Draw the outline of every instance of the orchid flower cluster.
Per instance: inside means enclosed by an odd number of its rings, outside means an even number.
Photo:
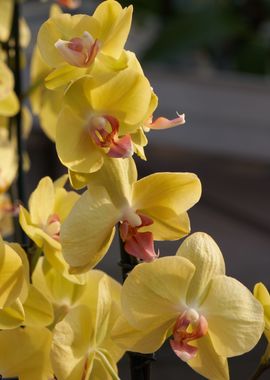
[[[8,133],[11,117],[18,112],[20,105],[14,90],[14,79],[5,55],[1,53],[0,68],[0,294],[0,374],[4,377],[17,377],[21,380],[119,380],[117,364],[126,351],[147,354],[158,350],[168,338],[173,353],[204,377],[211,380],[229,380],[228,358],[244,354],[256,345],[264,331],[270,343],[270,296],[263,284],[256,284],[253,294],[240,282],[226,275],[223,257],[219,247],[209,235],[201,232],[193,233],[184,240],[174,256],[167,256],[155,249],[155,241],[178,240],[188,235],[191,230],[188,210],[200,200],[202,183],[194,173],[155,173],[139,180],[133,154],[146,161],[145,149],[148,131],[165,129],[185,124],[184,114],[170,120],[165,117],[152,117],[159,101],[135,54],[125,49],[132,18],[132,5],[124,9],[116,0],[104,0],[91,15],[63,13],[56,3],[51,7],[50,18],[40,27],[31,67],[32,89],[30,99],[33,113],[38,116],[44,132],[55,143],[58,156],[68,173],[54,181],[48,177],[42,178],[30,197],[28,205],[14,206],[7,192],[16,176],[17,168],[16,140]],[[126,257],[132,257],[136,264],[122,285],[103,272],[95,268],[108,251],[117,230]],[[20,226],[31,241],[31,249],[23,249],[21,245],[2,240],[12,232],[12,215],[19,213]],[[9,36],[11,17],[6,17],[0,27],[0,39],[4,43]],[[59,0],[59,4],[73,8],[80,4],[75,0]],[[8,16],[12,13],[13,1],[3,0]],[[264,364],[269,362],[270,348],[264,356]],[[64,189],[68,178],[74,190]],[[29,125],[29,116],[24,116],[24,125]]]

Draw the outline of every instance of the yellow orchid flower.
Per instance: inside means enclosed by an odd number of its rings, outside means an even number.
[[[44,380],[53,379],[53,374],[50,359],[50,351],[52,338],[52,334],[47,328],[28,327],[9,330],[0,331],[0,374],[4,377],[19,377],[19,380]]]
[[[106,75],[97,80],[87,77],[78,80],[70,87],[65,96],[65,104],[59,116],[56,131],[56,148],[61,162],[71,170],[84,173],[90,173],[99,170],[103,163],[105,154],[111,157],[127,157],[133,154],[132,142],[129,133],[138,127],[148,110],[152,91],[148,80],[142,75],[132,69],[125,69],[110,77]]]
[[[50,264],[46,258],[43,257],[39,259],[32,276],[33,285],[52,303],[54,310],[54,324],[55,324],[62,320],[71,309],[77,305],[82,295],[86,288],[85,284],[87,280],[87,275],[80,275],[80,282],[71,281],[66,278],[58,271],[53,267]]]
[[[5,116],[12,116],[16,114],[18,112],[19,108],[19,103],[16,95],[14,91],[13,92],[14,84],[14,78],[12,72],[4,62],[0,60],[0,115]]]
[[[133,327],[141,332],[141,337],[134,340],[130,335],[126,343],[132,351],[132,343],[143,353],[149,353],[158,349],[168,337],[172,335],[170,342],[171,347],[178,357],[189,364],[196,371],[210,380],[225,380],[229,379],[228,367],[226,358],[242,354],[252,349],[258,341],[263,331],[264,325],[262,307],[248,289],[238,281],[225,275],[225,267],[223,257],[218,247],[211,237],[203,233],[195,233],[186,239],[180,247],[175,257],[165,257],[148,264],[143,263],[136,266],[127,278],[123,286],[122,295],[122,305],[124,316]]]
[[[16,176],[17,172],[17,167],[18,163],[17,159],[17,155],[16,151],[15,146],[12,141],[8,141],[4,140],[0,140],[0,193],[2,193],[6,192],[14,180]]]
[[[62,257],[61,249],[61,245],[59,241],[59,235],[62,222],[64,221],[74,204],[79,197],[79,195],[74,192],[68,192],[63,188],[68,176],[64,176],[53,183],[49,177],[45,177],[41,179],[37,187],[29,199],[29,212],[22,206],[20,206],[19,219],[21,226],[27,235],[34,241],[37,246],[43,250],[49,262],[61,272],[67,272],[66,265]]]
[[[51,71],[51,68],[44,61],[37,46],[35,46],[32,56],[30,73],[31,83],[30,103],[34,114],[39,116],[39,119],[41,127],[45,133],[51,140],[55,141],[55,133],[57,118],[61,109],[65,87],[53,91],[46,88],[44,84],[44,79],[48,76]],[[58,5],[55,4],[50,7],[50,18],[63,13]]]
[[[115,159],[107,159],[101,170],[91,175],[91,184],[75,205],[70,214],[62,226],[60,237],[63,248],[63,254],[73,273],[85,271],[95,266],[103,257],[106,253],[114,236],[116,223],[121,222],[120,229],[121,237],[125,244],[125,248],[128,253],[146,261],[151,261],[157,256],[154,250],[153,240],[176,240],[188,234],[190,230],[189,218],[186,212],[191,207],[199,200],[201,193],[201,184],[196,175],[191,173],[156,173],[137,181],[137,173],[135,164],[132,158],[123,160]]]
[[[56,325],[53,333],[52,358],[52,363],[55,374],[58,380],[86,379],[91,378],[99,380],[111,379],[115,380],[119,380],[116,363],[125,352],[115,344],[111,338],[111,331],[115,322],[120,314],[120,294],[121,286],[104,273],[97,271],[91,271],[88,275],[88,280],[85,292],[78,305],[70,310],[63,320]]]
[[[121,56],[130,29],[132,13],[132,6],[123,9],[117,1],[111,0],[107,0],[100,4],[92,16],[84,15],[79,15],[71,16],[68,14],[64,14],[52,17],[41,26],[38,36],[38,45],[42,56],[45,62],[51,67],[56,69],[53,77],[63,77],[61,84],[65,84],[84,75],[91,67],[96,60],[104,60],[117,67],[117,61]]]
[[[23,284],[24,278],[24,270],[22,261],[19,255],[7,244],[3,241],[0,235],[0,288],[0,310],[7,306],[10,306],[16,299],[20,295]]]
[[[9,257],[11,251],[21,265],[22,276],[20,286],[16,286],[16,297],[14,298],[0,310],[0,329],[11,329],[16,328],[22,325],[32,327],[42,327],[50,325],[53,320],[53,311],[52,306],[48,299],[36,288],[30,283],[28,259],[23,249],[17,244],[5,244]],[[9,280],[11,287],[13,281]],[[14,273],[12,273],[13,277]],[[3,286],[5,286],[4,282]]]

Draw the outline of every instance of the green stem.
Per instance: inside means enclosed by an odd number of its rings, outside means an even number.
[[[262,357],[259,365],[252,376],[250,380],[255,380],[259,379],[262,374],[267,370],[270,369],[270,345],[269,343],[264,354]]]
[[[43,252],[43,249],[34,245],[33,246],[27,249],[28,258],[30,269],[30,280],[31,282],[32,275],[39,259]]]
[[[44,84],[45,76],[42,76],[42,77],[38,79],[32,84],[28,88],[23,94],[22,92],[21,98],[24,99],[28,98],[38,87]]]

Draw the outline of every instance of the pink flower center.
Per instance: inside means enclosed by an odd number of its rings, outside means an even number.
[[[192,341],[196,340],[206,335],[208,330],[208,324],[206,319],[203,315],[199,315],[196,310],[191,308],[184,311],[178,318],[173,329],[173,339],[170,340],[171,347],[177,356],[184,361],[187,361],[193,358],[196,354],[198,349],[188,343]]]
[[[59,216],[57,214],[53,214],[48,218],[47,223],[46,227],[45,225],[44,231],[55,240],[58,241],[60,240],[60,232],[61,224]]]
[[[89,32],[85,31],[82,37],[77,37],[73,38],[69,41],[65,41],[60,39],[55,43],[55,46],[68,64],[83,68],[89,67],[93,62],[100,49],[100,45],[99,41],[94,39]]]
[[[133,152],[133,147],[131,139],[129,135],[126,135],[120,138],[118,136],[119,127],[119,123],[117,119],[112,116],[108,115],[102,116],[96,116],[92,117],[90,121],[89,132],[92,139],[94,143],[98,146],[107,150],[107,156],[114,158],[124,158],[132,156]]]
[[[141,223],[137,226],[132,225],[130,221],[126,220],[123,221],[120,226],[120,235],[122,240],[125,244],[124,245],[126,252],[135,257],[146,262],[150,262],[157,258],[159,254],[156,253],[154,247],[153,234],[150,232],[139,232],[138,230],[143,227],[153,224],[153,220],[146,216],[141,214],[135,214],[140,217]]]

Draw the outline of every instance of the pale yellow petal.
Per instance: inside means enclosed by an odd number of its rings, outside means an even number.
[[[192,342],[192,345],[197,347],[198,349],[197,355],[186,363],[197,372],[206,378],[210,380],[229,380],[229,370],[227,360],[226,358],[218,355],[215,351],[209,335],[207,335],[197,340]]]
[[[56,375],[59,380],[67,380],[80,379],[86,367],[90,366],[90,362],[95,358],[90,358],[87,354],[91,337],[94,331],[94,325],[95,321],[91,320],[91,314],[89,308],[84,305],[80,305],[70,311],[64,319],[56,325],[54,332],[52,351],[52,361],[54,370]]]
[[[165,257],[156,260],[150,263],[143,263],[136,266],[129,274],[123,286],[122,295],[122,306],[124,315],[130,324],[139,329],[153,329],[166,323],[175,321],[182,312],[186,306],[186,296],[189,285],[195,270],[195,268],[192,263],[185,259],[180,257]]]
[[[42,293],[52,302],[55,304],[69,306],[75,304],[79,299],[83,293],[85,289],[85,285],[84,284],[86,280],[85,276],[81,276],[81,284],[69,281],[60,273],[51,266],[45,258],[41,258],[36,267],[32,276],[33,283],[36,288]]]
[[[0,249],[0,308],[11,305],[21,293],[24,280],[24,273],[22,261],[18,254],[9,246],[6,244],[1,244]],[[2,241],[1,236],[0,239]]]
[[[97,111],[102,111],[117,118],[121,122],[128,124],[136,124],[142,122],[147,112],[151,97],[151,87],[146,77],[131,69],[128,68],[113,75],[112,78],[106,81],[102,84],[92,89],[89,93],[90,99],[90,103],[93,109]]]
[[[226,357],[230,357],[242,354],[252,349],[257,343],[263,333],[264,325],[263,309],[261,305],[246,287],[236,280],[230,277],[220,275],[214,277],[209,284],[209,289],[205,299],[200,307],[200,311],[204,315],[208,322],[209,334],[216,352],[220,355]]]
[[[174,323],[170,321],[158,326],[153,329],[149,328],[141,330],[138,330],[132,327],[123,316],[120,316],[115,325],[112,331],[112,339],[126,351],[138,352],[143,353],[151,353],[159,349],[167,338],[167,333]]]
[[[72,208],[80,196],[76,192],[70,191],[69,192],[62,188],[58,188],[55,192],[55,196],[54,213],[58,215],[60,219],[61,222],[65,220],[69,214]]]
[[[189,218],[187,212],[180,215],[177,215],[172,209],[164,207],[153,207],[153,208],[145,210],[144,209],[140,210],[141,213],[146,215],[152,219],[153,223],[149,226],[144,227],[140,229],[141,232],[148,231],[153,233],[154,240],[177,240],[188,234],[190,231],[190,223]]]
[[[127,39],[130,29],[133,9],[132,6],[122,9],[120,5],[117,1],[109,0],[101,3],[94,12],[93,17],[101,24],[101,28],[99,36],[99,39],[103,42],[102,47],[102,51],[106,54],[116,57],[120,56],[121,53]]]
[[[68,107],[64,107],[59,116],[56,129],[56,148],[60,159],[63,164],[72,170],[85,173],[90,173],[99,170],[103,163],[103,151],[94,144],[87,130],[84,120],[80,118]]]
[[[55,195],[53,183],[50,177],[45,177],[40,180],[38,185],[34,191],[31,195],[29,201],[29,209],[32,223],[37,224],[35,225],[46,226],[49,216],[53,214],[53,210],[55,198]]]
[[[20,301],[23,303],[27,297],[28,296],[28,292],[30,280],[30,274],[29,263],[26,252],[23,249],[19,244],[15,243],[9,243],[9,245],[17,254],[20,258],[22,262],[24,275],[24,280],[21,288],[20,297]]]
[[[114,235],[114,226],[119,219],[119,212],[114,206],[103,188],[96,188],[96,193],[92,196],[87,190],[82,196],[76,204],[62,226],[60,237],[62,244],[64,257],[73,270],[80,269],[86,270],[95,266],[103,257],[106,253],[110,245]]]
[[[58,90],[63,92],[63,90],[66,86],[69,83],[78,79],[82,77],[87,73],[86,69],[73,66],[72,66],[68,64],[64,64],[55,69],[48,74],[45,79],[45,85],[48,90],[54,90],[54,91]]]
[[[122,159],[105,157],[104,160],[104,164],[101,169],[97,172],[93,173],[88,177],[89,183],[89,192],[95,192],[95,186],[105,186],[114,205],[120,209],[126,205],[127,201],[131,204],[131,192],[133,183],[137,180],[137,172],[135,163],[133,159],[131,158]]]
[[[1,375],[4,377],[19,377],[20,380],[46,380],[53,377],[50,360],[51,332],[45,328],[33,328],[28,327],[24,328],[20,328],[0,332],[0,361]]]
[[[29,326],[38,327],[43,327],[50,325],[53,321],[53,310],[52,305],[44,295],[36,288],[30,284],[29,289],[28,297],[24,303],[25,319],[25,325]]]
[[[197,232],[186,238],[177,251],[176,255],[187,258],[189,260],[195,265],[196,271],[191,282],[188,293],[188,302],[192,304],[193,301],[200,302],[200,299],[203,297],[209,283],[214,276],[219,275],[225,275],[225,263],[221,252],[218,246],[212,238],[205,233]]]
[[[0,309],[0,329],[4,330],[16,328],[23,324],[24,324],[25,315],[23,306],[19,299],[17,299],[9,306],[5,307],[2,309]]]
[[[153,209],[156,207],[164,207],[171,208],[176,214],[181,215],[189,209],[196,203],[197,203],[201,195],[201,184],[197,176],[192,173],[156,173],[138,180],[133,186],[133,205],[136,209],[141,210]]]
[[[56,90],[52,91],[44,89],[39,117],[40,117],[40,123],[43,130],[48,137],[53,141],[55,141],[57,121],[61,108],[64,94],[63,90]]]

